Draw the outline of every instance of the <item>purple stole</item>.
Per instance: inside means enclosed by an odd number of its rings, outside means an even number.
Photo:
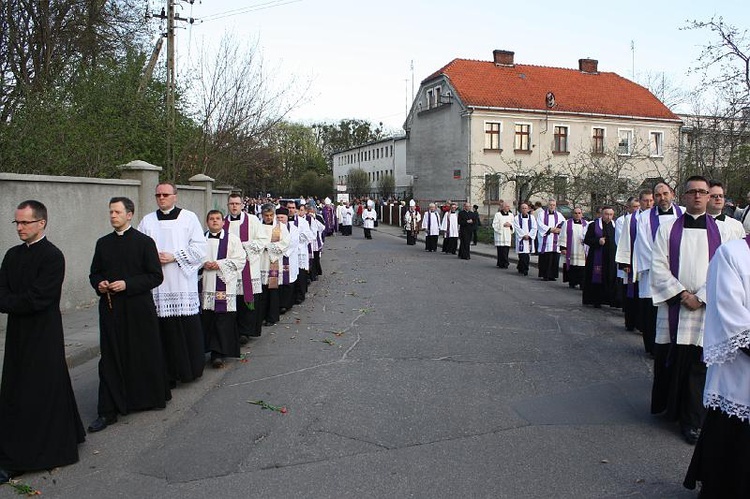
[[[652,241],[655,241],[656,233],[660,224],[659,211],[658,206],[651,207],[650,216],[650,225],[652,237]],[[675,215],[675,219],[683,215],[678,205],[673,205]]]
[[[573,241],[573,229],[574,221],[571,219],[567,221],[566,234],[567,239],[568,243],[565,260],[565,268],[567,269],[570,267],[571,241]],[[586,230],[587,224],[586,220],[581,219],[582,232]],[[545,220],[545,224],[548,222]],[[555,239],[555,245],[557,242]]]
[[[589,249],[594,251],[592,270],[592,283],[597,284],[601,284],[603,281],[603,263],[602,265],[603,247],[600,245]],[[601,218],[594,221],[594,233],[598,241],[603,235],[603,230]]]
[[[675,222],[670,232],[669,241],[669,264],[672,275],[677,279],[679,275],[680,263],[680,249],[684,226],[685,215],[681,215]],[[714,219],[710,215],[706,214],[706,228],[708,243],[709,262],[716,250],[721,244],[721,237],[718,226]],[[676,345],[679,319],[679,313],[681,304],[678,300],[678,302],[668,306],[669,310],[668,316],[670,339],[672,348]]]
[[[246,262],[242,272],[243,295],[243,299],[246,304],[254,303],[254,297],[252,284],[252,280],[248,263]],[[249,222],[247,218],[249,214],[245,213],[244,220],[241,221],[239,229],[240,241],[248,241],[249,237]],[[228,215],[225,220],[224,227],[225,234],[229,234],[230,219]]]
[[[526,241],[521,238],[517,238],[517,252],[522,250],[527,241]],[[519,212],[518,217],[518,221],[519,227],[523,228],[523,216]],[[530,232],[531,228],[531,214],[527,215],[528,225],[527,231]],[[531,245],[531,240],[527,242]]]
[[[219,313],[227,313],[227,305],[226,284],[223,280],[219,278],[217,273],[215,277],[216,286],[215,287],[214,312]],[[226,258],[228,248],[229,232],[225,230],[224,233],[224,237],[219,239],[219,243],[218,247],[216,261],[221,260]],[[205,237],[208,237],[209,232],[207,232]]]
[[[549,234],[547,233],[543,235],[542,243],[542,247],[540,252],[542,253],[546,252],[547,239]],[[544,218],[545,226],[549,227],[549,211],[545,209],[545,214]],[[553,246],[557,249],[558,241],[558,234],[554,234],[553,241]],[[554,213],[554,223],[556,227],[557,225],[558,214],[556,210]]]
[[[628,282],[626,290],[626,294],[627,298],[635,298],[635,288],[633,267],[634,261],[634,245],[637,234],[637,216],[638,212],[632,212],[629,229],[630,239],[630,269],[627,274],[628,276]]]
[[[431,234],[431,224],[433,212],[429,212],[428,210],[428,218],[427,236],[430,236]]]

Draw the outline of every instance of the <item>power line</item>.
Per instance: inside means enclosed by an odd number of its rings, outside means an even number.
[[[272,0],[267,2],[224,12],[206,16],[206,17],[199,19],[202,22],[214,21],[250,12],[272,8],[299,2],[303,0]]]

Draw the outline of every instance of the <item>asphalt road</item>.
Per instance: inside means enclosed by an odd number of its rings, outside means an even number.
[[[614,497],[696,497],[680,486],[692,452],[674,425],[648,414],[652,361],[642,353],[642,338],[624,330],[619,311],[580,307],[580,292],[495,267],[492,259],[475,257],[468,261],[406,245],[402,239],[378,232],[367,242],[356,228],[353,237],[328,238],[323,264],[326,276],[312,286],[312,295],[246,349],[247,362],[233,362],[220,371],[208,367],[202,380],[173,390],[173,399],[165,410],[129,415],[102,432],[88,436],[78,464],[46,473],[28,474],[20,479],[50,497],[87,498],[132,497],[187,498],[223,497],[296,498]],[[95,419],[97,376],[95,359],[70,371],[85,424]],[[259,399],[288,409],[285,415],[247,403]],[[8,486],[0,488],[0,497],[17,497]]]

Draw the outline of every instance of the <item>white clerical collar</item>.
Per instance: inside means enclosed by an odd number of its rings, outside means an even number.
[[[115,231],[118,236],[122,236],[125,232],[131,228],[131,225],[128,225],[124,230],[120,231]]]
[[[26,243],[27,247],[29,247],[32,245],[37,243],[46,237],[47,236],[43,234],[40,238],[30,243]]]
[[[174,210],[175,206],[174,206],[168,210],[160,210],[164,215],[168,215]]]
[[[706,214],[706,212],[701,213],[696,215],[686,212],[686,215],[690,215],[694,220],[697,219],[702,216]]]

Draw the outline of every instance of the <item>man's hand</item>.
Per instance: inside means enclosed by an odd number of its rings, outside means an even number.
[[[104,294],[109,292],[109,281],[105,280],[104,280],[97,285],[97,289],[100,294]]]
[[[110,293],[116,293],[124,291],[126,288],[126,284],[124,280],[119,280],[108,284],[107,288]]]
[[[166,264],[175,262],[176,260],[173,254],[168,252],[159,252],[159,259],[161,264]]]
[[[600,246],[604,246],[606,243],[606,239],[605,237],[601,237],[599,240],[599,244]]]
[[[219,268],[219,264],[215,261],[208,261],[204,263],[203,268],[206,270],[218,270]]]
[[[696,310],[702,307],[703,303],[699,300],[695,294],[690,293],[684,290],[681,295],[681,304],[687,308],[692,311]]]

